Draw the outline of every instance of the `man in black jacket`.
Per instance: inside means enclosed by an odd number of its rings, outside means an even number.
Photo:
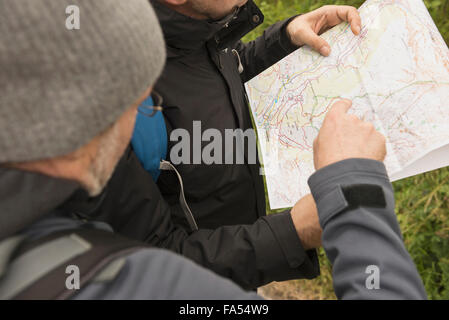
[[[318,34],[325,29],[344,21],[350,21],[354,34],[358,34],[361,22],[356,9],[348,6],[327,6],[299,17],[295,17],[279,22],[268,28],[260,38],[245,45],[240,39],[263,22],[264,16],[253,1],[227,1],[205,0],[182,1],[176,0],[151,0],[163,29],[168,55],[167,64],[154,89],[163,97],[164,113],[167,122],[169,137],[172,130],[181,128],[187,130],[194,139],[193,121],[200,121],[202,130],[217,129],[224,138],[226,130],[253,129],[243,84],[304,44],[310,45],[324,55],[330,54],[330,47]],[[277,215],[266,217],[265,192],[259,164],[225,164],[225,159],[220,163],[208,164],[195,162],[191,159],[190,163],[182,163],[176,166],[183,180],[185,196],[200,229],[216,229],[223,226],[253,225],[243,233],[241,227],[227,228],[228,232],[198,241],[204,255],[203,259],[186,251],[182,253],[228,277],[245,287],[258,286],[270,281],[304,277],[309,278],[318,275],[318,265],[313,250],[306,253],[298,245],[296,230],[301,221],[292,217],[289,210]],[[184,213],[179,204],[179,193],[177,177],[173,172],[162,172],[158,185],[164,198],[170,205],[174,223],[189,230]],[[261,273],[259,280],[249,280],[255,273],[252,266]],[[177,141],[169,141],[169,154]],[[274,269],[265,268],[268,260]],[[190,141],[192,157],[194,141]],[[310,209],[314,211],[313,204],[309,204]],[[170,157],[171,162],[178,160]],[[223,149],[223,158],[227,156]],[[209,143],[203,142],[202,147]]]
[[[302,16],[279,22],[269,28],[255,41],[245,44],[239,39],[263,22],[264,16],[253,1],[231,0],[227,1],[207,0],[151,0],[157,14],[163,30],[168,52],[167,64],[161,77],[154,88],[163,97],[166,117],[169,129],[186,128],[194,138],[193,121],[200,121],[202,130],[217,129],[225,136],[225,129],[250,129],[252,125],[244,85],[249,80],[304,44],[310,45],[325,55],[330,54],[330,47],[317,33],[343,21],[351,21],[354,34],[360,32],[360,18],[355,8],[346,6],[327,6]],[[215,164],[189,163],[182,163],[176,167],[182,176],[187,200],[200,228],[214,228],[224,225],[249,224],[266,215],[264,185],[258,164]],[[163,195],[172,206],[179,207],[175,212],[179,223],[185,223],[184,215],[178,204],[178,183],[175,175],[170,172],[161,174],[158,183]],[[169,151],[178,142],[172,140],[169,144]]]

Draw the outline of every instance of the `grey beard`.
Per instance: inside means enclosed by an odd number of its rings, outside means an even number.
[[[101,139],[98,151],[95,158],[92,162],[87,174],[86,184],[85,186],[90,196],[93,197],[98,196],[102,191],[110,179],[121,156],[120,150],[120,133],[119,126],[115,124]]]

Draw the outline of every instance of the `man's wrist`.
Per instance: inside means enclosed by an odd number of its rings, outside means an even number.
[[[299,48],[301,46],[296,44],[295,44],[292,33],[290,28],[291,24],[296,18],[300,16],[299,14],[288,19],[285,23],[282,33],[284,37],[284,41],[281,41],[281,44],[284,48],[285,49],[289,51],[293,51]]]
[[[305,251],[313,249],[315,249],[311,244],[311,231],[306,228],[302,227],[301,228],[301,223],[300,221],[296,221],[295,217],[292,212],[292,218],[294,222],[296,231],[300,240],[302,246]]]
[[[305,250],[315,249],[321,246],[321,230],[318,218],[317,209],[314,201],[312,196],[308,195],[300,200],[291,210],[291,214],[294,226],[302,245]]]
[[[292,28],[292,22],[298,17],[296,17],[291,20],[290,21],[287,25],[285,29],[286,33],[286,35],[288,38],[290,42],[293,46],[298,47],[298,48],[302,46],[304,44],[298,43],[294,40]]]

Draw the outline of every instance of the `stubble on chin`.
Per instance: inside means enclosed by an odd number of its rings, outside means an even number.
[[[92,161],[92,162],[87,173],[85,186],[90,196],[92,197],[99,196],[111,178],[116,166],[124,152],[128,143],[128,142],[121,139],[120,127],[116,124],[100,139],[98,151]]]

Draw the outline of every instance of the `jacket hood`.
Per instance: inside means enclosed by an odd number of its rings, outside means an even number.
[[[167,7],[158,0],[150,0],[154,8],[157,15],[163,31],[168,53],[168,58],[184,56],[203,48],[209,40],[214,39],[218,46],[224,48],[237,42],[245,35],[263,22],[263,14],[252,0],[250,0],[243,6],[229,15],[220,20],[214,21],[193,19]]]
[[[0,167],[0,241],[15,234],[44,216],[50,213],[68,199],[76,190],[80,189],[80,185],[76,182],[67,180],[53,178],[44,175],[12,169]]]

